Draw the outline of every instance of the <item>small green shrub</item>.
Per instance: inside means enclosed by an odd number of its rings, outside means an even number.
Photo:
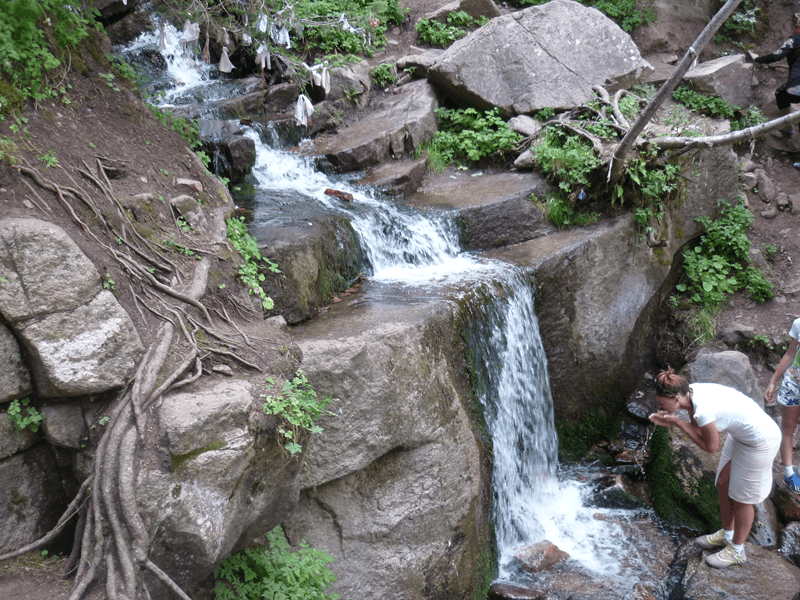
[[[326,566],[334,560],[329,554],[311,547],[302,539],[298,551],[292,552],[281,527],[277,527],[267,534],[269,548],[251,548],[230,556],[216,569],[215,574],[217,581],[215,587],[216,600],[261,600],[267,598],[277,600],[338,600],[339,594],[326,593],[325,589],[336,581],[336,575]]]
[[[707,95],[696,92],[686,87],[679,87],[672,92],[672,98],[694,111],[707,116],[718,118],[732,119],[738,107],[733,106],[720,98]]]
[[[393,66],[388,63],[382,63],[371,70],[370,72],[373,82],[379,87],[386,87],[397,82],[397,76],[395,75]]]
[[[760,303],[772,297],[774,293],[774,286],[766,280],[762,272],[749,264],[749,252],[751,243],[746,234],[754,216],[742,203],[733,206],[723,203],[724,207],[715,221],[706,216],[696,218],[706,228],[706,232],[701,236],[699,244],[684,251],[684,279],[676,286],[677,290],[688,295],[690,301],[709,309],[717,308],[732,294],[739,290],[746,290],[752,299]]]
[[[576,185],[589,186],[588,176],[600,163],[592,145],[588,140],[576,134],[564,131],[559,127],[547,127],[537,140],[536,144],[532,148],[537,165],[543,173],[555,179],[563,191],[568,192]]]
[[[581,227],[594,223],[598,220],[598,216],[596,212],[582,213],[577,211],[569,200],[560,195],[555,194],[549,196],[545,199],[544,206],[547,217],[551,222],[559,228]]]
[[[335,414],[325,409],[329,404],[338,400],[329,396],[319,399],[316,392],[310,386],[302,370],[298,370],[295,377],[285,382],[278,396],[268,395],[261,395],[266,400],[263,408],[264,412],[282,417],[289,424],[280,428],[279,432],[286,441],[285,448],[290,454],[296,454],[302,451],[302,447],[298,442],[300,431],[304,430],[312,433],[320,433],[324,430],[314,423],[323,414]],[[271,386],[275,384],[271,378],[266,381]]]
[[[419,40],[434,46],[445,48],[454,42],[466,36],[471,28],[484,25],[488,20],[485,16],[477,20],[472,18],[469,14],[463,11],[456,11],[447,15],[446,24],[433,20],[423,18],[419,20],[415,26],[418,33]]]
[[[756,25],[758,22],[757,15],[761,10],[755,6],[755,0],[744,0],[737,9],[724,23],[722,29],[724,33],[729,36],[738,37],[745,35],[754,35]]]
[[[734,131],[745,129],[751,127],[767,122],[768,120],[763,114],[759,108],[755,106],[750,106],[745,113],[740,119],[732,120],[731,123],[731,130]]]
[[[257,243],[248,233],[243,217],[235,218],[226,220],[228,238],[232,245],[240,253],[245,263],[239,267],[239,276],[242,282],[248,287],[250,295],[256,295],[260,298],[263,310],[271,310],[274,306],[273,300],[267,296],[260,283],[266,280],[261,270],[265,269],[274,273],[280,273],[277,264],[261,256]]]
[[[642,2],[638,0],[578,0],[582,4],[596,8],[613,20],[625,31],[629,32],[638,27],[647,25],[655,21],[657,15],[649,2]],[[517,0],[518,5],[523,6],[546,4],[549,0]]]
[[[429,166],[436,171],[441,171],[449,165],[460,160],[476,161],[486,158],[501,158],[521,140],[522,136],[509,128],[505,121],[499,117],[497,108],[483,113],[471,108],[465,109],[454,109],[438,108],[436,112],[439,125],[439,129],[430,142],[421,148],[427,154]]]
[[[29,398],[25,398],[21,400],[13,400],[9,405],[7,410],[9,418],[16,429],[20,430],[29,429],[34,433],[38,431],[40,424],[44,418],[35,407],[31,406]]]

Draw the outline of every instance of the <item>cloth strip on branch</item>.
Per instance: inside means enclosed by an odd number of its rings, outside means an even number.
[[[223,47],[222,51],[222,55],[219,66],[219,71],[225,73],[230,73],[234,67],[229,59],[227,47]]]
[[[271,70],[271,64],[270,53],[267,47],[264,43],[261,43],[257,50],[257,54],[255,59],[258,65],[259,63],[263,72],[264,69]]]
[[[318,87],[322,87],[326,95],[330,92],[330,76],[327,65],[326,63],[320,63],[310,68],[304,61],[302,64],[309,72],[312,83]]]
[[[306,95],[302,94],[297,99],[294,116],[299,125],[307,126],[309,117],[313,116],[314,110],[312,102]]]

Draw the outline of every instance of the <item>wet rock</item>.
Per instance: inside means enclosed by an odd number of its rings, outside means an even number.
[[[501,582],[495,582],[489,588],[487,596],[488,600],[548,600],[547,594],[536,590]]]
[[[539,174],[509,173],[476,174],[462,171],[427,176],[420,188],[405,201],[409,204],[420,209],[436,208],[455,212],[464,233],[466,248],[484,250],[490,248],[506,246],[536,238],[554,231],[555,227],[545,217],[541,209],[530,200],[531,194],[542,196],[550,190],[549,185]],[[463,192],[469,188],[469,195]]]
[[[782,469],[776,468],[773,471],[774,486],[771,498],[781,522],[785,522],[800,521],[800,497],[789,490],[784,481]]]
[[[776,508],[769,497],[766,500],[754,506],[755,514],[754,521],[749,535],[747,541],[757,546],[763,547],[774,548],[778,542],[778,535],[779,527]]]
[[[647,75],[653,68],[640,57],[638,49],[629,36],[603,14],[571,0],[555,0],[496,18],[449,47],[428,71],[428,79],[454,101],[460,104],[485,109],[497,106],[504,115],[529,114],[546,107],[565,109],[589,100],[592,95],[591,88],[595,83],[613,88],[629,87]],[[577,31],[570,26],[577,21],[583,25]],[[564,35],[569,35],[572,43],[564,45]]]
[[[777,553],[746,543],[745,548],[747,559],[746,563],[721,570],[710,567],[704,561],[705,551],[702,556],[689,559],[682,583],[684,590],[683,598],[687,600],[705,600],[711,598],[770,598],[770,600],[794,600],[800,585],[800,569],[787,561]]]
[[[796,566],[800,566],[800,522],[794,521],[787,524],[782,533],[780,551],[782,555]]]
[[[569,558],[569,554],[563,551],[547,540],[543,540],[531,546],[527,546],[517,550],[514,555],[524,569],[530,573],[535,573],[551,568],[555,565]]]
[[[426,158],[412,161],[389,161],[368,171],[358,184],[372,186],[391,194],[400,194],[404,195],[412,193],[419,188],[428,170]]]

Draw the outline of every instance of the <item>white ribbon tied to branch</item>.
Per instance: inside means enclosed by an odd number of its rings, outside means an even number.
[[[264,70],[271,70],[271,64],[270,53],[267,47],[263,42],[257,47],[257,54],[255,58],[258,65],[259,63],[263,73]]]
[[[190,47],[194,47],[198,41],[200,36],[200,27],[198,23],[192,23],[187,19],[185,22],[183,29],[182,36],[179,42],[184,51]]]
[[[319,63],[310,68],[304,61],[302,64],[309,72],[310,77],[313,84],[318,87],[322,87],[324,89],[326,96],[330,91],[330,75],[328,69],[327,63]]]
[[[230,73],[234,67],[231,62],[228,55],[228,47],[223,47],[222,51],[222,55],[219,66],[219,71],[225,73]]]
[[[306,95],[302,94],[297,99],[294,116],[299,125],[307,126],[309,117],[313,116],[314,110],[312,102]]]

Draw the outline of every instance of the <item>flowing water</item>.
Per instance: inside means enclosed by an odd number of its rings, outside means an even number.
[[[620,529],[619,521],[627,518],[625,512],[586,507],[589,487],[558,467],[557,444],[546,359],[539,334],[531,282],[511,266],[490,261],[460,250],[455,223],[445,214],[420,213],[340,177],[334,181],[317,170],[312,159],[282,149],[273,132],[249,128],[245,133],[256,142],[257,156],[253,173],[257,181],[256,202],[252,214],[253,224],[275,217],[275,203],[287,206],[314,206],[318,210],[347,214],[360,239],[370,280],[429,290],[443,283],[479,281],[496,283],[482,288],[493,297],[487,302],[469,332],[486,420],[493,442],[493,503],[501,581],[526,581],[514,558],[515,549],[546,539],[566,551],[582,570],[601,579],[615,581],[614,587],[622,598],[637,578],[636,540],[630,540]],[[224,80],[213,82],[213,69],[186,56],[178,44],[179,32],[166,27],[168,83],[161,98],[162,106],[180,105],[195,97],[199,88],[207,98],[211,87],[216,95],[235,94],[234,83],[226,90]],[[158,44],[157,36],[144,37],[124,50],[135,53]],[[335,188],[354,195],[350,204],[324,194],[325,188]]]

